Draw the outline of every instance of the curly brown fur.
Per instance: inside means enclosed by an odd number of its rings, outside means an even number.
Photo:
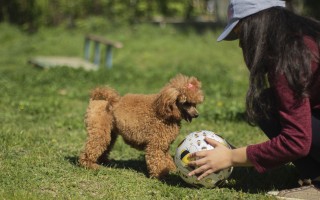
[[[80,156],[79,163],[86,168],[90,168],[97,169],[102,162],[107,162],[107,157],[113,146],[118,135],[121,135],[126,143],[137,149],[145,151],[145,158],[150,177],[161,178],[166,175],[171,170],[175,170],[175,165],[172,158],[169,153],[169,149],[170,145],[175,139],[179,133],[181,120],[185,120],[191,122],[192,118],[198,117],[198,112],[196,109],[196,105],[203,102],[204,97],[201,88],[201,83],[194,77],[189,77],[179,74],[170,81],[159,93],[146,95],[142,94],[127,94],[121,97],[116,91],[111,88],[97,88],[92,92],[86,114],[85,120],[88,136],[85,147]]]

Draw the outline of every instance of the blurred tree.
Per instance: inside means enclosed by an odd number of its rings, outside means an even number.
[[[154,4],[153,6],[154,2],[153,0],[147,0],[147,12],[146,16],[148,20],[151,20],[153,16],[152,15],[154,11]]]
[[[193,20],[199,18],[207,20],[210,19],[222,23],[226,23],[226,13],[228,2],[227,0],[120,0],[78,0],[74,1],[70,0],[0,0],[0,21],[8,21],[6,22],[17,24],[27,30],[34,30],[39,26],[55,26],[64,23],[71,27],[75,25],[75,21],[79,19],[83,19],[93,15],[100,16],[109,21],[119,23],[134,23],[140,21],[151,20],[156,18],[176,18],[188,20]],[[320,19],[320,0],[286,0],[288,8],[298,13],[311,16]]]
[[[168,0],[157,0],[157,1],[159,8],[160,13],[164,16],[168,16],[169,12],[168,11]]]
[[[186,4],[185,13],[185,18],[186,20],[190,20],[193,12],[194,8],[192,1],[193,0],[189,0]]]
[[[0,3],[0,21],[8,21],[6,22],[17,24],[30,31],[33,31],[37,26],[36,18],[41,14],[40,10],[39,9],[36,5],[34,0],[2,0]]]

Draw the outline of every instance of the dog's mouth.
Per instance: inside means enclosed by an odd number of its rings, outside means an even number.
[[[186,120],[184,121],[190,122],[188,123],[192,122],[192,118],[193,119],[190,115],[186,114],[183,118]]]
[[[192,123],[193,118],[197,118],[198,116],[198,112],[190,113],[184,110],[184,112],[182,112],[184,120],[190,123],[191,121]]]
[[[196,105],[193,103],[183,102],[185,103],[179,104],[178,105],[179,109],[181,113],[182,118],[186,121],[188,122],[192,122],[193,118],[197,118],[199,114],[196,108]]]

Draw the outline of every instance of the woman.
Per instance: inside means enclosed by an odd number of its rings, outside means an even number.
[[[200,179],[216,171],[233,166],[254,166],[257,171],[261,173],[273,168],[292,161],[300,171],[302,180],[310,179],[308,187],[301,187],[299,191],[303,197],[308,192],[314,194],[319,200],[320,194],[319,188],[320,174],[320,76],[319,57],[320,35],[320,23],[314,20],[299,16],[286,9],[284,1],[276,0],[231,0],[229,5],[228,12],[229,23],[217,41],[239,39],[239,45],[242,49],[245,62],[250,72],[249,85],[246,101],[246,110],[249,123],[260,127],[271,140],[262,143],[230,150],[213,140],[207,139],[207,142],[215,146],[215,150],[197,152],[190,156],[199,158],[189,164],[199,167],[191,172],[190,176],[196,174]],[[288,197],[293,194],[297,198],[301,195],[288,190],[278,194]]]

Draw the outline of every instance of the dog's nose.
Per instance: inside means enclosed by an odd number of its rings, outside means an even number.
[[[197,113],[196,113],[194,114],[194,118],[196,118],[200,115]]]

